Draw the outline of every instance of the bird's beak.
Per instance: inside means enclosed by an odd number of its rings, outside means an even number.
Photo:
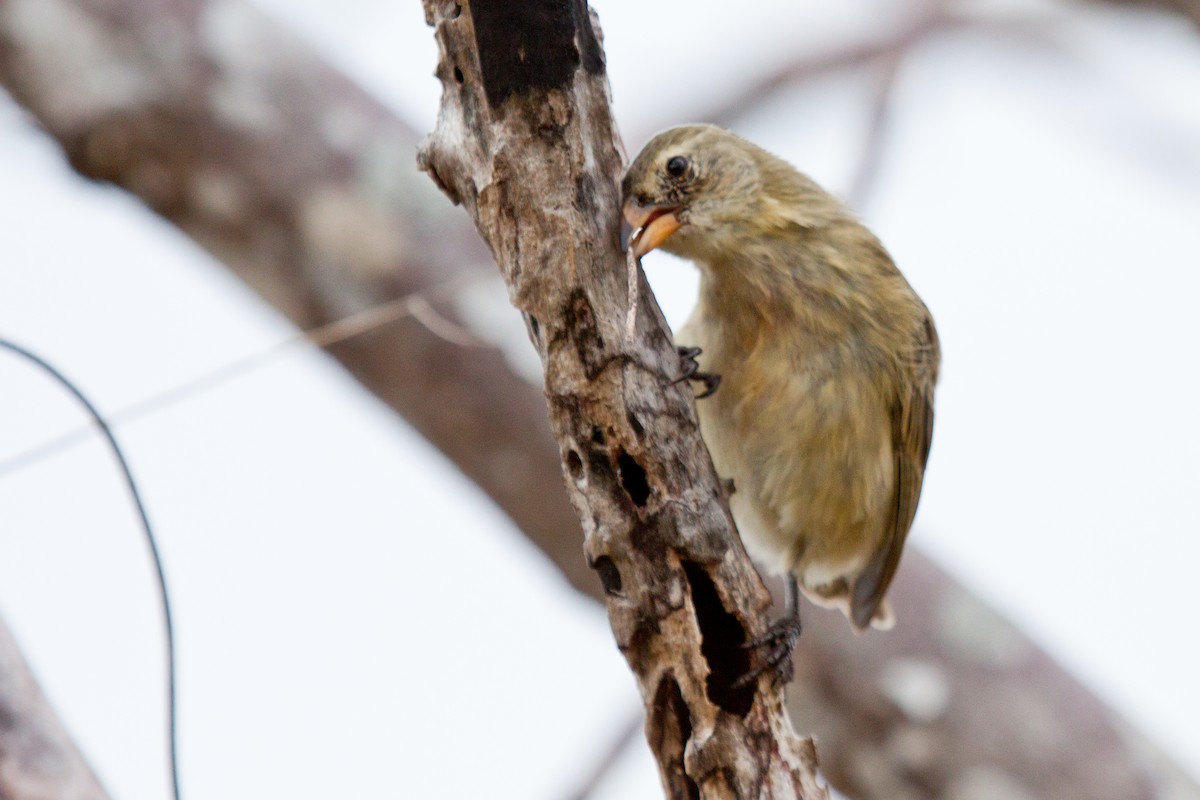
[[[635,256],[639,258],[659,246],[681,226],[677,216],[678,206],[652,205],[643,206],[631,199],[623,206],[623,220],[621,234],[621,245],[623,250],[628,250],[632,246]]]

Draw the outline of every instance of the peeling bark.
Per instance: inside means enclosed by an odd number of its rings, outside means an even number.
[[[583,1],[551,0],[514,4],[499,0],[462,3],[425,0],[426,19],[434,28],[442,53],[436,73],[444,85],[438,126],[422,148],[421,163],[448,195],[465,206],[490,246],[544,364],[551,425],[558,440],[568,492],[585,530],[585,552],[603,579],[613,633],[639,684],[647,709],[647,736],[670,798],[828,797],[817,781],[812,743],[792,732],[780,690],[763,679],[758,687],[731,689],[732,680],[748,666],[743,643],[763,631],[768,596],[737,538],[717,477],[698,432],[690,387],[675,383],[679,362],[664,321],[646,286],[641,286],[634,336],[624,334],[627,304],[624,261],[618,247],[619,202],[617,180],[624,163],[611,114],[598,30]]]

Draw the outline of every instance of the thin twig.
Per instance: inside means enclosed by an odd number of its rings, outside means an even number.
[[[108,420],[111,425],[123,424],[172,406],[263,367],[297,345],[308,344],[324,348],[408,317],[415,318],[436,335],[461,346],[484,346],[483,342],[436,312],[430,304],[431,299],[447,297],[484,278],[496,278],[494,274],[482,271],[463,274],[445,282],[350,315],[341,319],[304,331],[300,331],[260,351],[248,354],[109,414]],[[91,426],[81,426],[0,461],[0,475],[18,470],[86,440],[92,432]]]
[[[861,211],[878,178],[890,132],[892,97],[900,64],[907,53],[907,49],[898,49],[881,60],[879,79],[873,99],[866,135],[855,172],[844,199],[851,208]]]
[[[733,97],[720,98],[716,103],[700,107],[683,116],[694,121],[706,121],[728,127],[747,114],[758,109],[779,91],[800,82],[862,66],[899,53],[910,53],[913,47],[938,34],[965,29],[1024,33],[1043,29],[1053,22],[1043,13],[1016,13],[1000,16],[962,8],[946,2],[933,2],[914,14],[907,23],[884,35],[846,44],[831,50],[816,53],[808,52],[752,80]],[[648,130],[656,130],[678,123],[678,119],[656,121]]]
[[[699,109],[688,118],[728,126],[761,106],[777,92],[798,82],[838,72],[871,62],[890,53],[907,50],[911,43],[921,39],[933,30],[957,22],[959,17],[939,12],[935,15],[922,14],[908,24],[886,36],[850,44],[831,51],[816,53],[806,53],[760,77],[738,92],[737,96],[723,101],[706,109]]]
[[[621,756],[635,738],[642,726],[644,716],[639,712],[631,715],[613,739],[591,771],[580,784],[578,788],[568,796],[568,800],[589,800],[600,787],[604,780],[619,761]]]

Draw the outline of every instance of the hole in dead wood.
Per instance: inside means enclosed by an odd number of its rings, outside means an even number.
[[[465,78],[463,73],[459,67],[455,66],[453,72],[454,77],[456,81],[460,85],[464,83]]]
[[[455,3],[451,16],[453,18],[457,18],[461,16],[462,10],[462,5],[458,3]]]
[[[746,640],[746,632],[735,616],[727,611],[711,577],[700,564],[683,560],[682,565],[691,590],[692,601],[701,635],[701,652],[709,667],[706,690],[709,699],[724,710],[741,717],[748,713],[753,701],[754,687],[735,688],[731,685],[750,669],[749,652],[742,647]]]
[[[591,567],[596,571],[606,594],[611,595],[616,595],[620,593],[622,586],[622,579],[619,571],[612,559],[607,556],[600,556],[591,563]]]
[[[689,709],[683,698],[679,685],[669,673],[660,682],[656,690],[647,726],[647,734],[650,744],[656,755],[669,797],[699,800],[700,796],[698,785],[686,772],[685,763],[686,748],[693,732]]]
[[[598,426],[592,429],[591,439],[594,444],[602,446],[606,443],[606,437],[604,431]]]
[[[631,500],[639,507],[644,507],[650,495],[650,488],[645,471],[637,461],[622,449],[618,455],[617,462],[621,483]]]
[[[584,472],[582,460],[578,452],[571,450],[567,453],[566,463],[568,471],[572,478],[577,482],[582,480]]]

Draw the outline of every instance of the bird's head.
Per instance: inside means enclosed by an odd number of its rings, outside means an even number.
[[[653,137],[632,162],[622,182],[623,216],[622,246],[631,247],[638,258],[657,247],[678,255],[703,261],[737,249],[747,241],[792,229],[817,227],[845,213],[840,204],[787,162],[728,131],[713,125],[687,125],[669,129]]]
[[[669,129],[651,139],[630,165],[622,183],[624,225],[622,240],[639,257],[658,247],[679,255],[692,256],[697,240],[719,233],[746,214],[745,202],[755,196],[760,184],[759,168],[746,141],[713,125],[688,125]]]

